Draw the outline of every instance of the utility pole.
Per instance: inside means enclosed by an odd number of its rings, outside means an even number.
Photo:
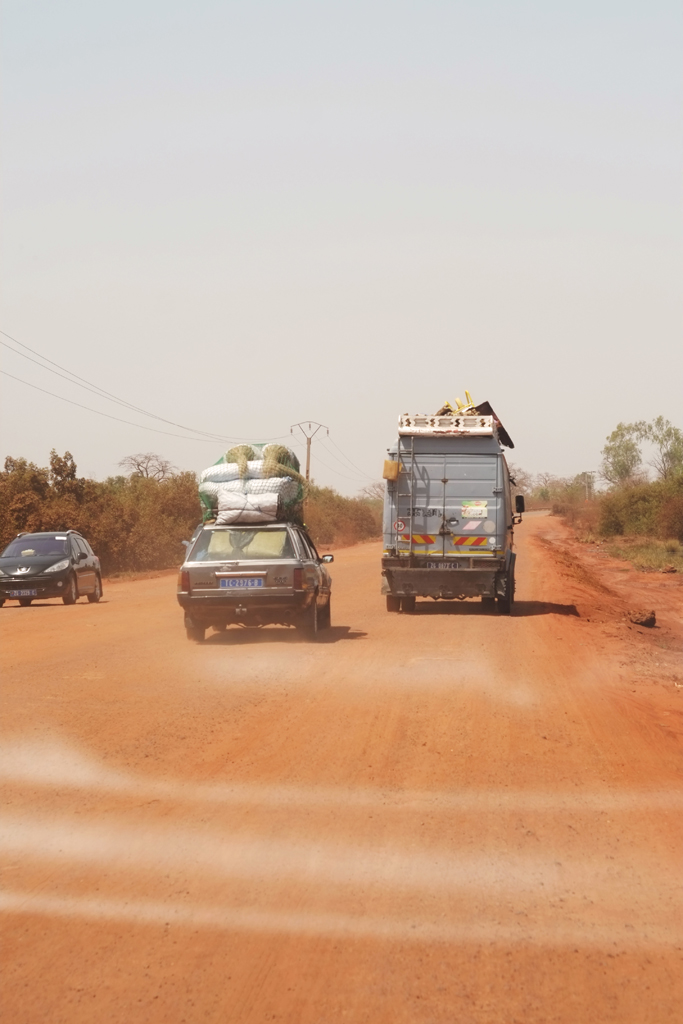
[[[594,471],[586,471],[582,474],[584,479],[585,491],[586,498],[584,499],[587,501],[593,497],[593,479],[595,474]]]
[[[310,461],[311,443],[316,434],[323,428],[329,436],[329,428],[325,425],[312,421],[294,424],[290,428],[290,434],[294,434],[295,429],[298,429],[306,440],[306,473],[305,473],[307,484],[310,480]]]

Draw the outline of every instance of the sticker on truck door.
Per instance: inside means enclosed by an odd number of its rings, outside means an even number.
[[[488,514],[487,505],[487,500],[464,500],[462,503],[462,513],[463,517],[468,519],[481,518],[487,518]]]

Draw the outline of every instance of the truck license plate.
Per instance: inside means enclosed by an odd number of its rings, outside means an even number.
[[[13,590],[9,591],[9,597],[35,597],[38,595],[38,591],[35,589],[26,589],[22,590]]]
[[[251,578],[238,578],[220,579],[220,588],[225,589],[250,588],[256,588],[263,587],[264,583],[263,579],[258,577]]]

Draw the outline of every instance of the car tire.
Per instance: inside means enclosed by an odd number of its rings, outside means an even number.
[[[318,611],[316,595],[311,605],[304,613],[298,624],[299,628],[303,630],[311,640],[316,640],[321,623]]]
[[[79,595],[75,577],[72,573],[68,579],[66,592],[62,596],[62,600],[65,605],[72,605],[77,602]]]
[[[32,603],[33,598],[20,598],[19,601],[19,605],[23,607],[29,607]]]
[[[409,596],[401,598],[401,609],[404,614],[412,614],[415,612],[416,600],[415,596]]]
[[[399,613],[401,605],[401,598],[394,595],[386,595],[386,608],[387,612],[392,613]]]
[[[87,600],[91,603],[98,603],[102,596],[102,585],[99,576],[96,576],[95,589],[93,592],[87,595]]]
[[[201,642],[205,640],[206,627],[202,626],[186,626],[186,635],[188,640],[196,642]]]
[[[331,628],[331,596],[330,596],[327,603],[319,614],[319,620],[318,624],[319,628],[326,629]]]
[[[4,606],[5,602],[5,599],[0,599],[0,608]]]

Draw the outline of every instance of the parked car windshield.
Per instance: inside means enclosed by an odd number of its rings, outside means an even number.
[[[3,552],[1,557],[61,556],[69,554],[68,541],[66,537],[27,536],[14,539]]]
[[[202,531],[188,557],[188,561],[211,561],[261,559],[296,558],[288,531],[284,528],[280,530],[261,530],[231,529]]]

